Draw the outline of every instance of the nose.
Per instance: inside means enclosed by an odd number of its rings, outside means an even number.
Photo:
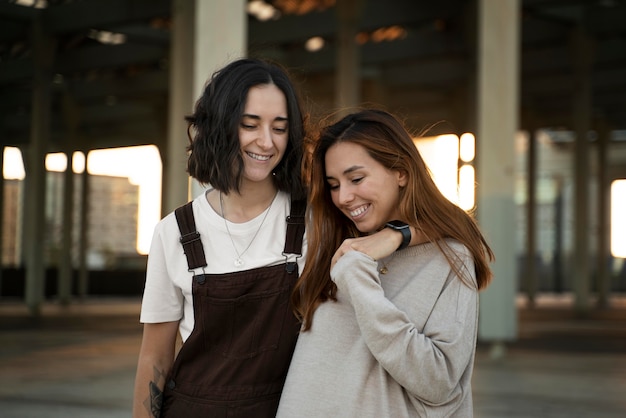
[[[259,134],[257,139],[256,141],[259,147],[264,150],[270,149],[272,146],[272,136],[271,127],[269,126],[264,126],[259,130]]]
[[[338,188],[338,203],[342,205],[345,205],[351,202],[354,198],[354,194],[350,187],[344,185],[344,186]]]

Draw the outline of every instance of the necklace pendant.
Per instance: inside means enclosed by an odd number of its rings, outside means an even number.
[[[388,268],[385,266],[384,266],[380,268],[379,271],[382,274],[386,274],[388,272]]]
[[[244,263],[244,261],[240,258],[236,258],[234,262],[234,265],[237,267],[241,267]]]

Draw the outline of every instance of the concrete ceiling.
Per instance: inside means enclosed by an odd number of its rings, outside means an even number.
[[[35,61],[32,46],[33,21],[41,19],[52,58],[52,130],[49,151],[71,148],[84,150],[129,145],[164,143],[167,129],[168,72],[171,0],[48,0],[46,9],[21,6],[14,1],[2,0],[0,5],[0,137],[3,145],[19,146],[28,142],[30,134]],[[368,35],[382,27],[399,26],[405,35],[398,40],[364,43],[361,47],[361,97],[364,102],[379,103],[405,117],[418,128],[443,120],[439,130],[455,132],[471,129],[475,72],[475,6],[472,0],[362,0],[358,30]],[[577,93],[586,80],[577,75],[576,61],[582,45],[589,45],[592,59],[590,73],[592,126],[600,124],[611,129],[626,129],[626,0],[522,0],[521,106],[520,119],[523,128],[544,127],[572,128]],[[336,20],[335,7],[302,15],[284,14],[278,19],[262,22],[249,16],[249,53],[279,60],[294,71],[314,115],[333,109]],[[117,45],[103,44],[94,38],[94,30],[125,35],[125,42]],[[325,39],[325,47],[318,52],[307,52],[303,44],[314,35]],[[76,127],[75,135],[70,135],[71,125]],[[75,141],[68,145],[69,136]]]

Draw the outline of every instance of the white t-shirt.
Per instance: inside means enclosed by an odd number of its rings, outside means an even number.
[[[286,261],[283,255],[286,233],[286,218],[290,212],[290,199],[288,194],[279,191],[264,220],[267,210],[248,222],[242,223],[228,222],[228,229],[239,254],[251,243],[250,247],[240,256],[245,263],[239,267],[234,266],[237,256],[225,225],[225,221],[208,203],[205,192],[195,198],[192,205],[197,230],[200,234],[207,262],[204,272],[208,274],[219,274],[281,264]],[[187,261],[180,240],[180,231],[173,211],[165,217],[156,225],[148,258],[146,279],[140,318],[141,323],[155,323],[180,321],[179,329],[184,342],[194,328],[193,303],[191,291],[193,273],[188,271]],[[300,273],[303,269],[306,247],[306,235],[303,241],[303,256],[297,259]],[[296,256],[290,255],[288,261],[294,261]],[[202,269],[196,269],[195,273],[202,273]],[[251,241],[258,229],[258,235]]]

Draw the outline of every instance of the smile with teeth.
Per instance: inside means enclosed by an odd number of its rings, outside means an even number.
[[[369,207],[369,205],[364,205],[352,210],[350,210],[349,213],[352,218],[357,217],[365,212]]]
[[[266,161],[270,159],[271,157],[271,155],[262,155],[249,152],[246,152],[247,155],[256,160],[261,161]]]

